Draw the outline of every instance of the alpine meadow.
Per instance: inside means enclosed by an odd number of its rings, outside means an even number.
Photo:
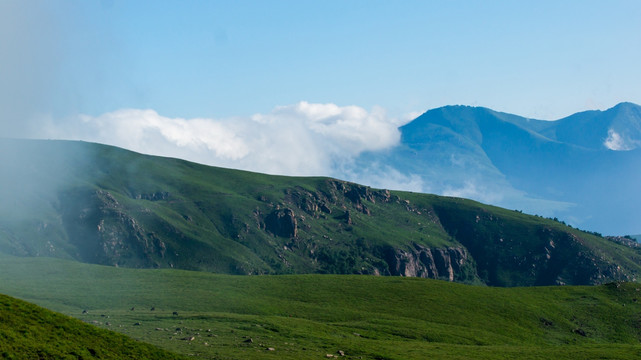
[[[378,189],[329,178],[303,178],[276,176],[204,166],[181,160],[144,155],[113,147],[82,142],[4,139],[1,143],[3,153],[17,154],[2,160],[2,220],[0,224],[2,292],[180,354],[209,358],[321,358],[327,355],[355,358],[497,358],[586,357],[634,358],[639,355],[638,278],[641,254],[635,241],[626,237],[606,237],[576,229],[557,221],[459,198]],[[55,359],[58,354],[45,345],[56,341],[25,318],[23,330],[5,329],[4,338],[11,339],[15,331],[27,332],[43,344],[38,356]],[[14,310],[9,315],[27,317],[32,315]],[[108,358],[99,351],[93,348],[92,357]],[[3,349],[7,355],[21,347]]]
[[[182,359],[233,360],[290,359],[443,360],[641,359],[641,36],[641,1],[453,1],[387,0],[262,1],[0,0],[0,360]]]

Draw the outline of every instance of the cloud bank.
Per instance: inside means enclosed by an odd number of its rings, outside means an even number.
[[[96,116],[81,115],[65,122],[51,121],[44,127],[42,137],[91,141],[118,146],[142,153],[181,158],[205,164],[283,175],[325,175],[336,176],[336,170],[364,151],[385,149],[397,145],[401,139],[397,120],[388,117],[382,108],[374,108],[369,111],[357,106],[340,106],[333,104],[308,103],[303,101],[293,105],[275,107],[270,113],[224,119],[193,118],[189,119],[165,117],[153,110],[123,109]]]
[[[112,145],[143,153],[184,159],[204,164],[271,174],[295,176],[329,176],[380,188],[411,191],[469,198],[509,208],[525,209],[546,216],[552,216],[571,208],[572,204],[532,198],[496,177],[474,176],[469,165],[461,162],[452,176],[453,167],[447,166],[435,166],[426,173],[418,174],[397,169],[394,161],[388,162],[367,155],[369,151],[387,150],[399,145],[401,136],[398,126],[409,119],[397,119],[388,117],[382,108],[374,108],[368,111],[361,107],[301,102],[295,104],[276,107],[268,113],[222,119],[200,118],[178,118],[164,116],[151,109],[122,109],[97,116],[82,115],[63,120],[50,118],[35,137],[89,141]],[[612,146],[620,150],[621,145],[613,134]],[[438,174],[450,174],[448,182],[443,182]],[[469,168],[461,174],[460,167]]]

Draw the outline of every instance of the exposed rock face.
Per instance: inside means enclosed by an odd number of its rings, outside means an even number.
[[[342,215],[335,218],[337,219],[344,220],[345,224],[352,225],[353,223],[352,218],[349,211],[348,210]]]
[[[637,248],[641,247],[641,244],[634,239],[628,236],[606,236],[605,238],[613,242],[627,246],[635,248]]]
[[[541,286],[575,284],[600,284],[609,279],[617,279],[627,281],[636,281],[636,273],[627,272],[606,257],[601,250],[592,247],[589,240],[580,237],[571,231],[558,227],[535,223],[530,225],[513,226],[509,220],[482,209],[462,211],[453,205],[434,207],[444,229],[454,238],[463,245],[475,262],[479,277],[485,284],[493,286]]]
[[[441,279],[452,281],[459,278],[459,275],[464,266],[467,265],[469,256],[466,249],[461,247],[433,248],[428,248],[418,244],[414,244],[414,249],[408,251],[400,249],[388,248],[386,255],[386,260],[389,266],[390,275],[403,275],[401,276]]]
[[[142,199],[144,200],[153,201],[168,200],[169,196],[169,194],[170,193],[166,192],[159,191],[157,192],[146,194],[139,194],[135,195],[135,199]]]
[[[357,185],[349,185],[345,183],[339,183],[338,188],[343,191],[343,196],[351,201],[354,207],[359,211],[367,215],[371,215],[370,211],[367,207],[363,202],[365,200],[370,202],[375,203],[375,196],[368,187]]]
[[[63,193],[60,197],[60,202],[63,213],[62,221],[72,242],[77,247],[77,256],[85,261],[101,264],[112,265],[129,265],[153,267],[158,265],[155,260],[164,258],[167,250],[165,243],[152,233],[146,232],[136,219],[124,212],[119,202],[107,191],[99,190],[88,193],[83,191]]]
[[[275,210],[265,218],[265,229],[275,235],[281,237],[291,238],[297,236],[297,221],[293,210],[287,208]]]
[[[391,201],[391,195],[389,190],[375,190],[365,186],[350,183],[336,180],[328,180],[322,190],[318,191],[309,191],[305,189],[297,187],[286,190],[285,205],[297,208],[317,218],[323,215],[320,213],[328,214],[332,214],[332,207],[339,207],[343,209],[350,207],[356,211],[368,215],[372,215],[366,203],[386,203]]]

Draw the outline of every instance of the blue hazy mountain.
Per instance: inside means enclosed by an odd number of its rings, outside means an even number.
[[[365,183],[374,168],[419,183],[421,191],[471,198],[484,202],[548,217],[557,217],[584,229],[611,234],[633,234],[641,232],[641,106],[630,103],[622,103],[605,111],[591,111],[581,112],[556,121],[534,120],[481,107],[449,106],[430,110],[400,128],[402,134],[400,145],[385,151],[363,153],[356,163],[356,168],[365,169],[355,173],[353,177]]]

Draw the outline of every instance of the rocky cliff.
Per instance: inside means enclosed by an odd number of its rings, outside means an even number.
[[[450,281],[456,281],[472,280],[465,277],[465,272],[466,268],[473,268],[473,263],[465,247],[430,248],[417,244],[413,244],[413,247],[407,250],[400,249],[388,248],[386,254],[386,260],[389,266],[389,275],[397,275],[411,277],[415,277],[439,279]]]

